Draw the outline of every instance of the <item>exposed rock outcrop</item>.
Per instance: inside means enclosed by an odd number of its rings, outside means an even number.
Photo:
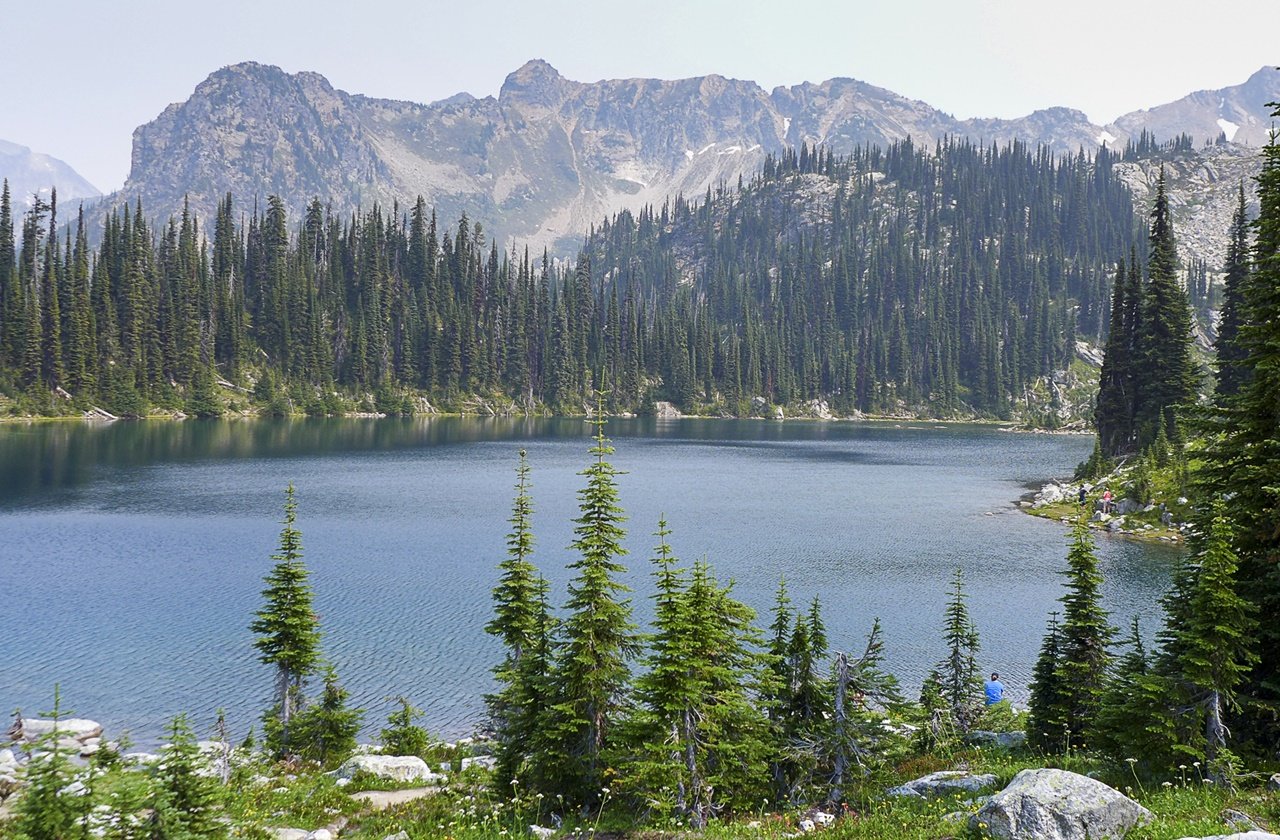
[[[1022,770],[1006,788],[993,796],[971,820],[971,826],[976,829],[984,828],[996,840],[1103,840],[1123,837],[1129,830],[1150,820],[1153,816],[1147,809],[1102,782],[1072,772],[1055,769]]]

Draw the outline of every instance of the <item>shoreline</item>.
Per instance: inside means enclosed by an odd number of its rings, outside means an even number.
[[[1023,494],[1014,504],[1018,511],[1037,518],[1056,522],[1069,527],[1079,518],[1081,507],[1076,499],[1080,483],[1073,480],[1054,480],[1045,483],[1040,489]],[[1153,505],[1127,512],[1099,517],[1096,511],[1087,522],[1091,530],[1104,534],[1108,537],[1152,545],[1181,546],[1185,544],[1184,529],[1187,523],[1173,523],[1169,526],[1141,522],[1137,527],[1128,527],[1128,517],[1136,513],[1151,513],[1154,509]],[[1094,493],[1088,493],[1086,510],[1093,508],[1096,501]]]
[[[589,413],[510,413],[435,411],[400,415],[364,412],[349,412],[316,416],[299,413],[273,417],[259,413],[230,413],[208,418],[200,418],[180,413],[156,413],[141,417],[124,417],[108,418],[92,414],[47,416],[43,415],[0,415],[0,426],[54,423],[112,424],[117,423],[178,422],[201,420],[254,421],[258,420],[397,419],[475,418],[480,419],[590,419],[593,415]],[[1084,431],[1029,427],[1012,421],[984,418],[936,418],[896,415],[829,416],[809,414],[796,414],[780,418],[755,415],[689,414],[669,415],[624,412],[604,415],[606,419],[703,420],[752,420],[782,424],[793,421],[844,423],[892,424],[899,427],[920,430],[953,426],[983,426],[1014,434],[1083,435],[1093,433]]]

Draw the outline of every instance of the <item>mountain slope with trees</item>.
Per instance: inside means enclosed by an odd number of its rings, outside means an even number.
[[[210,225],[188,210],[155,228],[139,203],[106,214],[101,248],[90,249],[83,213],[61,238],[56,196],[15,219],[12,197],[0,198],[0,383],[20,412],[65,413],[100,405],[116,415],[141,416],[157,406],[203,416],[260,405],[270,412],[419,411],[421,396],[446,409],[464,410],[478,399],[519,411],[582,412],[596,390],[605,391],[610,411],[643,411],[661,399],[688,411],[744,415],[809,404],[814,413],[906,413],[939,417],[1012,417],[1034,383],[1072,366],[1077,340],[1097,341],[1106,328],[1112,260],[1132,249],[1140,233],[1127,192],[1114,176],[1115,155],[1061,157],[1018,144],[996,149],[950,140],[925,150],[907,142],[841,156],[816,146],[770,158],[751,181],[608,219],[588,240],[572,266],[521,250],[501,251],[477,222],[442,225],[424,201],[341,216],[315,199],[297,220],[274,195],[248,216],[226,196]]]

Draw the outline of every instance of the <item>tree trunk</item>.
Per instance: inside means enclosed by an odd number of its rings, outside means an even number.
[[[1205,762],[1213,782],[1220,786],[1226,786],[1228,781],[1218,764],[1219,751],[1226,747],[1226,729],[1222,720],[1222,702],[1220,692],[1215,689],[1210,691],[1205,703],[1206,709],[1205,731],[1206,743],[1206,757]]]
[[[705,825],[705,816],[706,806],[702,781],[699,774],[696,753],[696,734],[692,710],[686,707],[683,714],[685,758],[686,767],[689,777],[691,821],[695,830],[701,830]]]
[[[848,766],[848,757],[846,747],[846,694],[849,675],[847,654],[840,652],[836,660],[834,718],[835,755],[831,790],[829,796],[829,804],[838,806],[843,797],[843,786]]]

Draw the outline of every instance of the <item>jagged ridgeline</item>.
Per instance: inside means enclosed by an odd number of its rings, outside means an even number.
[[[100,248],[90,249],[83,218],[60,235],[58,209],[42,203],[15,220],[7,194],[0,210],[0,384],[12,410],[63,412],[93,405],[131,416],[162,406],[205,415],[258,403],[274,411],[413,410],[424,393],[439,407],[464,409],[476,398],[556,411],[582,411],[594,388],[606,391],[613,410],[638,410],[665,398],[688,410],[751,414],[768,405],[824,400],[835,410],[1005,417],[1031,381],[1071,364],[1077,338],[1094,339],[1105,330],[1113,262],[1141,240],[1141,227],[1126,191],[1112,175],[1113,155],[1059,157],[1018,144],[994,150],[954,140],[926,150],[907,142],[840,156],[808,147],[771,158],[749,183],[611,219],[590,235],[576,263],[560,267],[542,254],[500,249],[477,223],[440,224],[424,202],[338,216],[317,200],[295,221],[277,198],[246,208],[223,201],[210,226],[188,212],[157,226],[136,203],[106,214]]]

